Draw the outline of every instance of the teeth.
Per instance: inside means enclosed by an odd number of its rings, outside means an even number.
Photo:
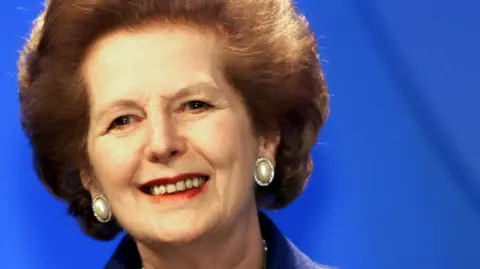
[[[168,194],[169,193],[174,193],[176,192],[176,188],[174,184],[167,184],[166,189]]]
[[[189,189],[193,188],[193,183],[192,179],[187,179],[186,182],[186,188]]]
[[[159,195],[170,194],[187,190],[200,187],[204,182],[205,184],[205,178],[203,177],[197,177],[193,178],[190,178],[185,180],[179,181],[174,184],[160,185],[151,187],[150,189],[150,193],[154,195]]]
[[[185,181],[180,181],[176,183],[176,190],[179,191],[184,191],[186,189],[186,185]]]
[[[163,185],[159,186],[155,186],[159,188],[159,194],[165,194],[166,192],[166,187]]]

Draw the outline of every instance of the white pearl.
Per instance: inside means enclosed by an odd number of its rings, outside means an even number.
[[[267,161],[263,161],[259,162],[256,168],[256,170],[257,176],[260,181],[264,183],[268,183],[270,181],[272,174],[273,170],[272,172],[271,168]]]
[[[103,220],[107,220],[109,218],[110,210],[108,204],[102,199],[96,199],[94,203],[94,210],[97,217]]]

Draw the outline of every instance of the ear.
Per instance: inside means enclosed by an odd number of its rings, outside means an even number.
[[[97,181],[90,172],[85,171],[81,171],[80,174],[81,180],[83,187],[89,191],[92,197],[94,197],[102,193],[101,190],[101,189]]]
[[[259,147],[258,156],[263,156],[269,158],[273,163],[275,160],[275,158],[277,151],[278,146],[280,142],[281,136],[279,132],[274,132],[276,133],[271,133],[267,135],[263,135],[259,137]]]

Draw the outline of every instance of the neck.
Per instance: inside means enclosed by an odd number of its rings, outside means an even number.
[[[221,269],[225,268],[242,269],[263,268],[263,263],[266,258],[259,223],[256,207],[254,209],[234,220],[226,227],[203,236],[194,241],[183,244],[165,244],[145,245],[137,242],[138,249],[145,269],[159,268],[198,269]]]

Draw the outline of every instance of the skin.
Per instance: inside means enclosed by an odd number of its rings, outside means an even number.
[[[122,227],[135,239],[145,268],[262,268],[263,248],[255,203],[252,171],[257,157],[264,156],[274,161],[275,152],[279,142],[278,135],[270,138],[255,135],[246,107],[241,98],[223,76],[219,52],[222,48],[222,38],[212,32],[198,30],[192,27],[153,25],[137,31],[117,31],[97,40],[85,59],[82,71],[89,90],[91,119],[88,137],[88,152],[93,171],[84,171],[83,182],[93,196],[103,194],[107,197],[113,213]],[[179,200],[163,203],[153,203],[138,189],[139,185],[156,178],[169,177],[191,172],[200,172],[210,176],[206,190],[191,200]]]

